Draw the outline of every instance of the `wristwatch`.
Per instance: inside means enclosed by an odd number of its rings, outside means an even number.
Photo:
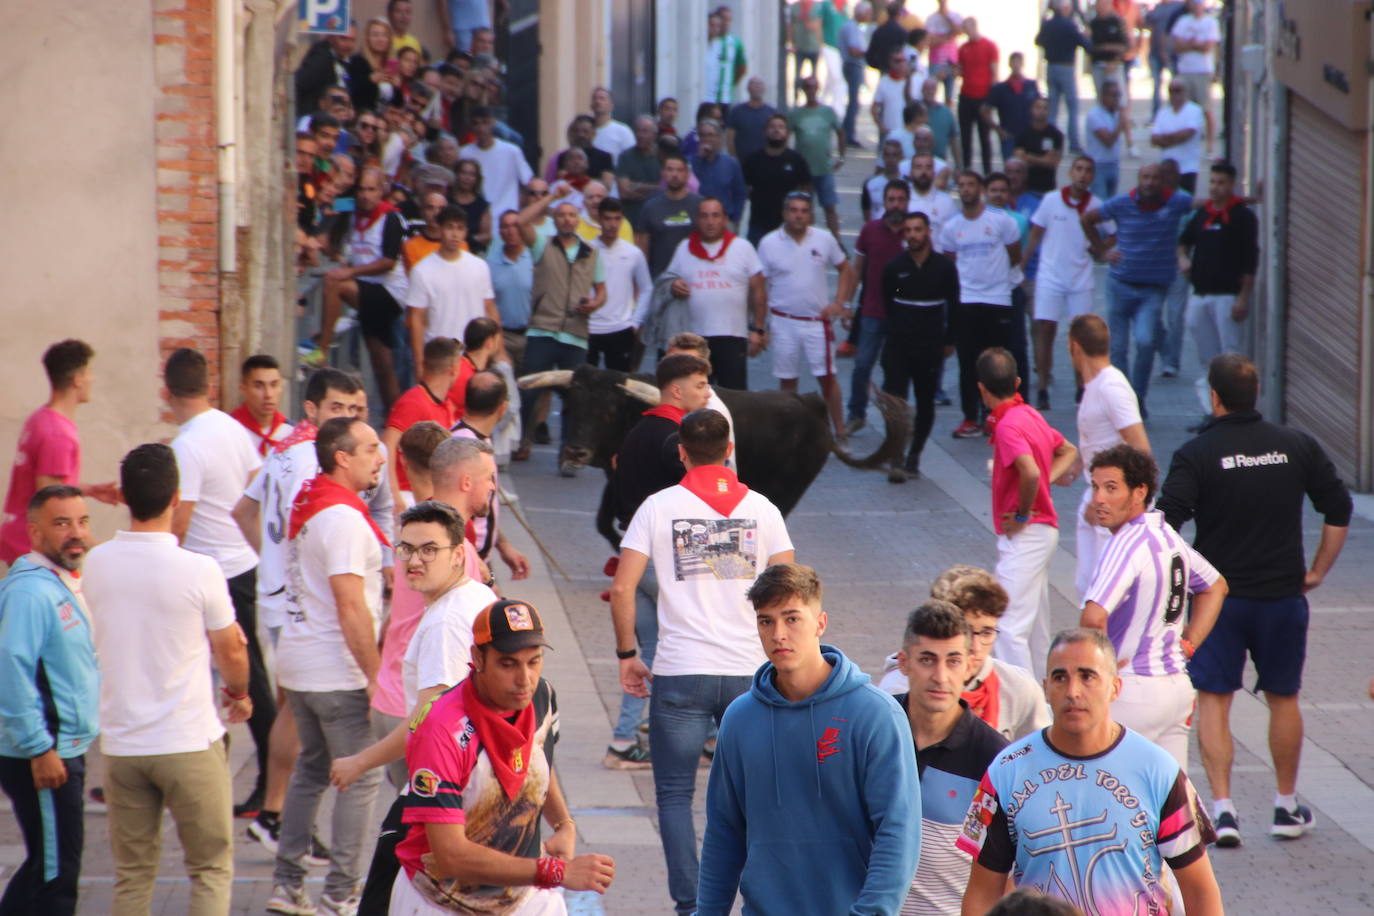
[[[1029,522],[1031,516],[1018,513],[1014,515],[1014,521],[1021,524],[1025,524]]]
[[[634,658],[637,654],[637,649],[633,648],[628,650],[616,650],[616,655],[618,659],[623,660]]]
[[[750,325],[748,330],[751,333],[765,334],[765,329],[758,326]]]

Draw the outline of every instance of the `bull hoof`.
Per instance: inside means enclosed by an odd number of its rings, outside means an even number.
[[[890,483],[897,484],[907,483],[908,477],[906,471],[899,467],[893,466],[889,468],[887,478]]]

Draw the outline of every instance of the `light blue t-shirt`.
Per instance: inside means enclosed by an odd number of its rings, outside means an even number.
[[[1110,147],[1106,146],[1093,132],[1100,129],[1113,130],[1117,124],[1119,113],[1109,112],[1099,104],[1090,110],[1085,121],[1086,133],[1083,144],[1084,152],[1097,163],[1119,163],[1121,154],[1122,135],[1118,134],[1115,143]]]

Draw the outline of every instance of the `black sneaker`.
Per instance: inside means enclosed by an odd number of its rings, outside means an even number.
[[[1044,389],[1040,389],[1037,393],[1036,400],[1036,409],[1042,411],[1047,411],[1051,409],[1048,391]]]
[[[650,769],[652,765],[649,749],[640,742],[636,742],[624,749],[618,749],[612,746],[608,746],[603,761],[603,766],[610,769],[623,770],[641,770]]]
[[[1220,848],[1235,848],[1241,846],[1241,841],[1237,816],[1228,811],[1220,813],[1215,819],[1214,826],[1216,836],[1215,845]]]
[[[541,422],[536,427],[533,438],[534,444],[545,445],[551,444],[551,437],[548,426],[546,422]]]
[[[319,867],[330,864],[330,850],[319,838],[317,834],[312,834],[310,848],[304,857],[304,861],[307,865]]]
[[[1304,805],[1298,805],[1294,811],[1289,811],[1279,807],[1275,808],[1274,822],[1270,830],[1270,835],[1281,839],[1296,839],[1315,827],[1315,818],[1310,808]]]
[[[255,818],[261,810],[264,798],[264,789],[258,785],[244,802],[234,805],[232,814],[236,818]]]

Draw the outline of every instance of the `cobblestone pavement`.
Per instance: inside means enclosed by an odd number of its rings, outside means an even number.
[[[1318,830],[1298,842],[1276,842],[1265,835],[1273,792],[1262,702],[1246,694],[1238,697],[1232,726],[1238,742],[1234,792],[1247,842],[1239,850],[1215,850],[1213,858],[1229,912],[1240,914],[1311,912],[1354,915],[1374,912],[1374,730],[1374,707],[1366,693],[1374,615],[1368,591],[1374,558],[1374,524],[1360,516],[1352,526],[1345,553],[1325,585],[1312,595],[1313,612],[1303,704],[1307,727],[1300,792],[1317,812]],[[558,478],[551,446],[508,475],[525,514],[567,578],[541,557],[528,535],[508,519],[510,535],[533,560],[533,577],[507,590],[541,607],[555,646],[546,670],[559,692],[562,727],[557,766],[579,823],[583,848],[611,853],[618,860],[618,880],[603,901],[582,894],[569,901],[575,913],[647,914],[672,912],[655,822],[652,777],[605,770],[600,761],[619,702],[608,605],[598,598],[609,582],[600,571],[610,551],[592,527],[604,475],[588,469],[572,480]],[[898,641],[905,614],[926,595],[930,579],[949,564],[970,562],[992,567],[995,552],[989,517],[985,441],[950,439],[958,411],[942,407],[917,480],[895,487],[882,474],[859,472],[830,461],[788,521],[800,561],[815,565],[825,582],[832,640],[871,674]],[[1147,427],[1157,454],[1166,460],[1198,413],[1192,392],[1195,361],[1185,358],[1184,378],[1153,382]],[[81,913],[109,912],[113,873],[104,814],[89,813]],[[270,893],[271,856],[246,840],[237,844],[234,913],[261,913]],[[172,825],[167,822],[155,913],[184,913],[188,890]],[[850,158],[840,182],[846,246],[853,247],[859,181],[872,171],[872,143]],[[1053,568],[1053,624],[1072,624],[1073,537],[1063,537]],[[1073,438],[1073,392],[1067,354],[1061,334],[1049,422]],[[0,814],[0,882],[24,856],[17,829],[7,807]],[[249,737],[241,726],[233,728],[237,798],[246,795],[254,775]],[[749,366],[753,388],[773,385],[766,355]],[[1080,491],[1055,489],[1060,516],[1071,516]],[[880,435],[871,428],[854,437],[855,453],[874,448]],[[1303,525],[1311,551],[1321,520],[1309,512]],[[1191,775],[1207,795],[1195,745]],[[944,388],[955,389],[954,360],[949,361]],[[706,771],[702,769],[696,810],[702,808]],[[323,871],[316,869],[309,889],[318,894]],[[839,364],[847,388],[850,363]]]

